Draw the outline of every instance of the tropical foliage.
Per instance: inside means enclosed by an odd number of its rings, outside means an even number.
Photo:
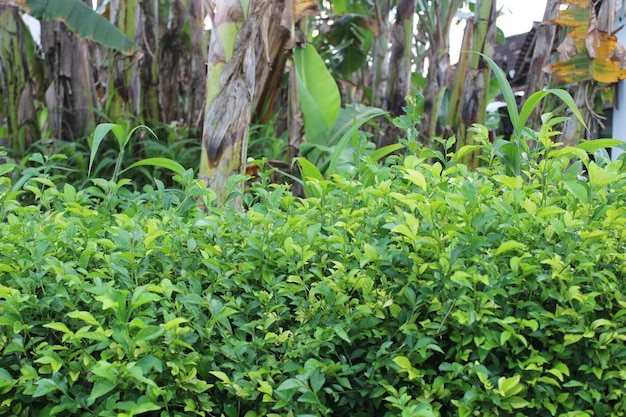
[[[455,77],[450,76],[446,32],[464,1],[301,0],[102,2],[96,12],[77,0],[0,2],[0,52],[6,139],[0,145],[0,416],[40,416],[362,416],[618,416],[626,409],[625,340],[626,156],[612,162],[604,148],[623,145],[611,138],[572,143],[559,131],[568,118],[540,108],[558,103],[583,130],[585,113],[567,90],[541,87],[518,102],[504,72],[489,58],[495,38],[495,6],[492,0],[471,2],[462,58]],[[497,83],[513,128],[510,138],[495,135],[484,124],[484,108]],[[43,55],[21,19],[26,8],[42,19]],[[542,112],[540,125],[528,124],[536,112]],[[69,17],[77,9],[84,20]]]
[[[449,415],[617,415],[626,407],[624,392],[625,215],[626,179],[622,161],[590,160],[586,153],[611,144],[590,142],[571,149],[553,142],[552,120],[547,115],[532,157],[521,160],[523,174],[511,177],[497,155],[497,144],[489,144],[484,126],[473,126],[486,165],[474,173],[461,163],[465,149],[443,153],[413,146],[405,157],[391,156],[382,165],[355,152],[355,168],[324,179],[306,178],[313,198],[295,198],[286,187],[269,184],[267,175],[244,194],[231,187],[231,198],[244,198],[247,211],[215,205],[216,195],[188,170],[175,175],[176,187],[168,188],[159,180],[140,191],[133,191],[127,178],[95,179],[83,189],[49,178],[42,158],[39,173],[20,173],[16,164],[1,164],[0,191],[0,311],[0,415],[43,415],[166,416],[201,415],[249,416],[284,415],[440,416]],[[584,165],[588,178],[580,178],[580,167]]]

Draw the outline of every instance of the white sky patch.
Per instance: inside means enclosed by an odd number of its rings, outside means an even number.
[[[506,37],[530,31],[534,21],[542,21],[545,10],[547,0],[497,0],[496,9],[502,11],[497,21],[497,25],[503,32]],[[452,64],[457,61],[462,42],[465,23],[464,21],[457,25],[453,25],[451,31],[451,40],[450,56]]]
[[[37,45],[41,48],[41,25],[40,21],[27,14],[22,14],[21,16],[26,25],[30,31],[33,38]]]

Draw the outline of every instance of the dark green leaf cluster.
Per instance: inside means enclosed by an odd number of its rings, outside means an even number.
[[[191,170],[175,177],[181,189],[166,189],[160,181],[138,194],[129,191],[128,181],[95,180],[83,191],[32,176],[17,188],[8,177],[0,177],[0,415],[155,416],[473,416],[619,416],[626,410],[626,181],[621,162],[584,162],[586,178],[572,164],[581,152],[553,150],[517,177],[509,176],[497,157],[480,173],[469,172],[452,157],[427,165],[424,153],[393,158],[384,166],[365,160],[359,170],[365,180],[343,175],[307,180],[313,198],[296,199],[283,187],[255,183],[247,212],[213,207],[214,194],[194,180]],[[198,201],[209,207],[207,214],[198,207]]]

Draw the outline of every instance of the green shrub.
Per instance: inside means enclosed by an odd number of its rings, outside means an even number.
[[[307,186],[314,198],[296,199],[283,187],[255,183],[253,203],[245,213],[211,206],[214,194],[193,179],[191,170],[176,178],[181,188],[167,190],[159,180],[139,193],[129,192],[128,180],[92,180],[93,185],[80,191],[34,175],[18,186],[7,177],[0,178],[0,415],[161,416],[311,416],[316,415],[401,416],[617,416],[625,414],[626,346],[626,180],[621,162],[589,161],[581,148],[541,148],[522,168],[520,177],[509,176],[487,141],[482,152],[490,164],[475,174],[456,162],[462,154],[441,156],[439,163],[425,164],[434,155],[426,149],[380,166],[367,159],[358,167],[358,177],[336,174],[329,179],[309,180]],[[196,205],[198,198],[211,208],[205,214]],[[588,178],[580,176],[580,166],[585,165]],[[484,129],[476,127],[477,140]]]

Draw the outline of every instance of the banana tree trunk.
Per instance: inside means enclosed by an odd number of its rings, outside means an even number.
[[[243,173],[247,151],[248,129],[251,117],[252,98],[255,87],[256,56],[255,52],[256,38],[262,21],[261,16],[268,5],[268,0],[252,0],[248,3],[248,8],[244,9],[240,0],[217,0],[213,22],[213,29],[209,47],[207,83],[207,96],[202,141],[202,150],[199,177],[216,192],[218,204],[224,203],[227,196],[227,180],[231,175]],[[242,202],[234,201],[235,206],[239,206]]]
[[[131,114],[138,115],[142,114],[140,74],[140,55],[127,56],[116,51],[111,51],[109,58],[107,93],[107,107],[105,110],[112,121],[118,122]],[[142,39],[143,31],[142,25],[143,21],[142,10],[140,6],[140,0],[111,0],[110,7],[110,21],[131,39],[139,44],[143,43]]]
[[[446,91],[446,83],[451,71],[449,49],[450,51],[450,28],[458,10],[462,4],[462,0],[450,0],[431,2],[420,0],[419,3],[422,8],[430,8],[419,15],[421,25],[425,30],[429,44],[428,57],[429,62],[424,97],[426,105],[425,112],[425,117],[421,125],[421,129],[429,138],[442,134],[442,130],[438,124],[442,104]]]
[[[67,28],[65,24],[59,21],[44,21],[41,26],[42,40],[42,47],[48,62],[48,67],[52,69],[52,81],[45,94],[46,105],[49,110],[48,126],[56,137],[74,141],[77,137],[87,136],[95,124],[95,112],[97,105],[88,44],[86,40],[73,35]]]
[[[167,123],[174,121],[180,121],[201,131],[204,114],[206,79],[206,66],[208,39],[204,25],[205,13],[203,7],[203,0],[175,0],[170,2],[169,8],[158,18],[162,26],[159,35],[159,83],[158,90],[161,113],[161,120]]]
[[[570,117],[564,124],[560,141],[561,142],[568,146],[574,146],[580,142],[584,138],[585,132],[584,126],[574,117]],[[591,118],[588,104],[589,102],[590,91],[594,90],[591,81],[581,81],[578,84],[573,97],[577,107],[586,123],[589,124]]]
[[[191,49],[189,59],[189,71],[190,89],[186,98],[187,105],[184,119],[188,125],[196,127],[201,133],[202,129],[203,113],[205,106],[206,68],[208,44],[208,38],[206,30],[204,26],[204,20],[206,16],[203,5],[204,0],[188,0],[188,7],[190,30]]]
[[[396,8],[396,18],[392,28],[392,32],[391,53],[389,65],[389,73],[385,109],[389,111],[392,117],[400,116],[406,103],[405,98],[410,92],[411,56],[415,9],[415,0],[398,0]],[[390,123],[385,130],[385,134],[380,136],[378,146],[381,147],[395,143],[402,134],[402,131]]]
[[[306,37],[297,24],[302,18],[319,14],[318,0],[274,0],[262,18],[263,36],[258,38],[256,50],[257,54],[256,83],[252,106],[253,112],[252,117],[253,123],[265,124],[273,117],[277,118],[274,124],[275,129],[274,134],[278,137],[286,130],[288,134],[288,160],[298,155],[302,136],[303,121],[298,98],[295,66],[291,65],[294,45]],[[289,68],[289,83],[286,94],[281,86],[287,68]]]
[[[542,24],[537,29],[534,49],[526,79],[525,98],[545,88],[547,81],[547,76],[546,69],[549,65],[555,40],[557,26],[551,22],[558,16],[559,7],[561,3],[560,0],[548,0],[547,2]],[[541,123],[541,107],[537,107],[528,121],[531,127],[538,128]]]
[[[159,92],[159,41],[158,37],[159,33],[159,12],[158,3],[151,0],[145,0],[141,2],[142,12],[141,14],[142,20],[141,24],[137,26],[137,38],[142,40],[140,44],[144,52],[139,66],[140,76],[140,85],[139,90],[141,95],[139,99],[142,109],[142,113],[140,116],[147,120],[153,121],[160,120]]]
[[[35,115],[35,97],[43,84],[43,68],[38,62],[35,50],[35,44],[29,32],[22,20],[17,6],[0,5],[0,80],[4,109],[4,115],[7,119],[8,131],[8,139],[6,143],[0,143],[17,154],[23,154],[25,150],[34,140],[38,139],[38,127],[34,121]]]
[[[391,0],[375,1],[376,11],[376,17],[378,21],[378,36],[375,37],[373,52],[373,62],[372,87],[374,100],[373,106],[384,106],[387,87],[387,82],[389,66],[388,62],[389,38],[389,16],[391,8]]]
[[[467,134],[467,130],[473,123],[484,123],[490,80],[490,68],[478,54],[474,53],[469,56],[469,67],[467,73],[459,72],[456,77],[464,77],[462,102],[459,123],[456,129],[458,147],[474,144],[473,139]],[[478,0],[476,4],[476,12],[472,40],[472,52],[479,52],[491,57],[493,53],[493,46],[495,42],[495,32],[496,6],[494,0]],[[476,168],[479,164],[478,154],[474,152],[467,155],[463,161],[470,169]]]

